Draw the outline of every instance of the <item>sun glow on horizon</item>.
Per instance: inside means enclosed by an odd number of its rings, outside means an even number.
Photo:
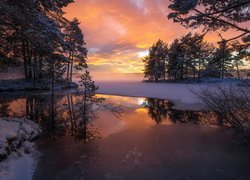
[[[138,56],[139,58],[143,58],[149,54],[148,50],[144,51],[138,52]]]

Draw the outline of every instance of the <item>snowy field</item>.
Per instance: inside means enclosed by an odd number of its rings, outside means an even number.
[[[172,101],[175,105],[174,108],[181,110],[200,110],[204,108],[204,107],[198,100],[194,95],[193,91],[197,92],[202,88],[208,88],[211,86],[211,82],[201,83],[154,83],[135,81],[103,81],[97,80],[96,82],[99,87],[98,93],[103,94],[117,95],[137,97],[147,97],[165,99]],[[225,84],[225,86],[229,84],[240,82],[234,79],[229,79],[217,83]]]
[[[14,118],[0,118],[0,177],[1,180],[14,180],[18,179],[23,180],[31,180],[37,163],[39,154],[35,147],[35,143],[29,142],[39,135],[40,129],[34,122],[22,119]]]

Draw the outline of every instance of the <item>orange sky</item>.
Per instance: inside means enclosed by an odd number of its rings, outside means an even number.
[[[186,29],[179,24],[176,24],[167,19],[169,0],[76,0],[75,2],[64,9],[66,13],[66,17],[70,19],[77,18],[80,20],[86,43],[89,51],[88,58],[88,63],[92,71],[96,73],[100,72],[101,73],[142,73],[143,66],[142,57],[146,54],[149,47],[159,39],[161,39],[168,43],[172,42],[174,38],[177,38],[191,31],[191,29]],[[217,33],[211,33],[207,35],[206,40],[210,42],[214,42],[218,41]],[[232,34],[232,31],[226,34]]]

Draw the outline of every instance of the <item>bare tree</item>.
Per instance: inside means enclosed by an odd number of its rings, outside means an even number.
[[[243,137],[249,140],[250,136],[250,83],[246,81],[242,81],[241,85],[232,85],[234,84],[227,85],[217,84],[213,84],[208,88],[202,88],[198,91],[194,92],[201,102],[210,110],[216,113],[218,117],[218,123],[221,125],[229,126],[235,129],[236,131],[242,133]]]

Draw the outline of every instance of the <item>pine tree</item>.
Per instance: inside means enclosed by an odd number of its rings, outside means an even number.
[[[220,72],[220,78],[224,78],[225,77],[225,73],[229,70],[232,69],[232,58],[231,51],[226,41],[225,42],[224,40],[219,43],[219,47],[215,52],[213,56],[213,64],[216,69]]]
[[[51,54],[46,61],[47,62],[45,66],[44,73],[44,77],[46,77],[47,78],[43,80],[43,84],[44,82],[50,88],[51,92],[51,127],[53,133],[55,130],[55,100],[56,82],[61,81],[62,75],[65,71],[65,68],[64,63],[65,59],[64,56],[63,56],[59,54]],[[55,139],[54,133],[53,136]]]
[[[168,70],[168,75],[170,79],[177,80],[182,80],[183,78],[183,73],[185,61],[185,56],[182,45],[181,44],[179,40],[180,39],[175,39],[171,45],[170,44],[169,53],[169,57]]]
[[[63,16],[62,8],[74,1],[72,0],[55,0],[47,1],[39,0],[35,1],[3,0],[0,3],[0,56],[9,61],[14,61],[12,62],[20,61],[24,67],[24,75],[27,80],[34,81],[41,79],[44,64],[46,64],[46,60],[53,54],[57,53],[63,55],[65,47],[64,37],[61,28],[67,21]]]
[[[89,71],[86,70],[81,76],[80,85],[83,89],[82,98],[80,102],[79,101],[80,107],[80,108],[78,112],[76,136],[77,139],[86,141],[91,138],[92,138],[93,134],[93,132],[92,131],[88,131],[88,127],[89,122],[95,118],[96,118],[95,110],[94,109],[94,105],[98,105],[104,101],[104,100],[105,99],[96,97],[96,91],[97,91],[99,87],[95,85],[95,83],[90,75]]]
[[[243,67],[244,65],[244,60],[245,62],[250,61],[250,54],[249,47],[250,49],[250,44],[241,44],[237,41],[230,44],[232,45],[233,57],[232,56],[233,60],[233,64],[236,69],[238,79],[242,78],[241,77],[240,72],[240,67]]]
[[[220,30],[225,31],[233,29],[241,33],[240,34],[229,39],[226,41],[230,41],[244,36],[245,41],[250,41],[250,31],[249,27],[245,27],[244,23],[245,24],[249,22],[249,18],[250,14],[249,10],[250,0],[213,0],[209,1],[205,0],[204,1],[192,0],[185,0],[187,1],[179,0],[172,0],[169,5],[171,11],[168,16],[169,19],[173,19],[173,21],[179,23],[187,28],[198,28],[203,27],[204,32]]]
[[[80,28],[79,27],[80,23],[79,22],[75,17],[72,21],[66,23],[64,33],[64,37],[66,44],[67,47],[66,47],[68,54],[68,58],[67,77],[68,81],[72,82],[72,78],[73,68],[74,63],[76,63],[75,68],[78,70],[82,70],[82,68],[86,68],[87,67],[86,63],[87,49],[86,49],[84,40],[82,32]]]
[[[165,79],[166,77],[166,66],[168,59],[168,45],[161,40],[158,40],[149,50],[149,55],[143,59],[144,65],[145,63],[144,70],[144,77],[151,81],[155,81],[156,82],[160,79]]]

